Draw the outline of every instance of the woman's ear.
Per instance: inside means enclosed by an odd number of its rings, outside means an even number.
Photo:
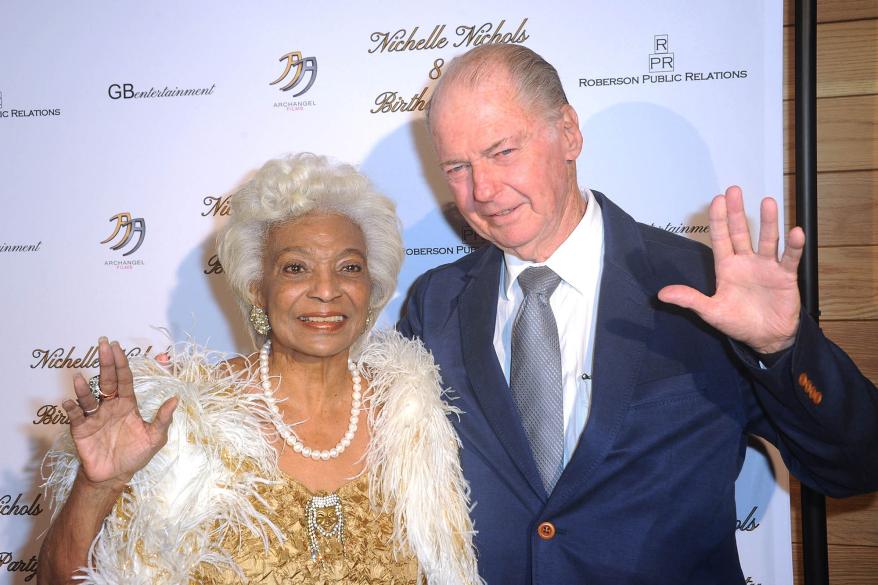
[[[260,283],[255,282],[251,282],[249,288],[248,301],[250,304],[265,309],[265,300]]]

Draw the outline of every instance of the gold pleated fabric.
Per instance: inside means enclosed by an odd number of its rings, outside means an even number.
[[[287,477],[283,483],[265,488],[263,495],[272,511],[269,516],[285,535],[283,544],[273,538],[267,554],[262,541],[249,534],[229,535],[223,544],[245,572],[244,579],[230,571],[221,573],[212,568],[206,568],[192,578],[192,585],[226,585],[237,583],[268,585],[334,585],[339,584],[362,585],[420,585],[417,577],[418,565],[413,555],[402,558],[394,558],[392,542],[393,522],[391,516],[374,513],[369,502],[368,477],[364,474],[339,489],[345,525],[344,530],[345,542],[343,548],[336,538],[317,536],[321,559],[312,560],[307,531],[306,507],[313,495],[326,495],[326,492],[311,493],[296,481]],[[318,521],[328,528],[336,522],[334,509],[320,510]]]

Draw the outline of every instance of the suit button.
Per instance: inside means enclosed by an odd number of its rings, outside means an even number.
[[[550,522],[547,521],[540,523],[537,529],[538,536],[542,539],[547,541],[553,539],[556,534],[556,527]]]

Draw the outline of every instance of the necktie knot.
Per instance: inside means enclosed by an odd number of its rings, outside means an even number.
[[[545,297],[549,298],[560,283],[561,279],[556,273],[546,266],[536,266],[525,269],[519,276],[518,281],[520,286],[525,296],[536,293]]]

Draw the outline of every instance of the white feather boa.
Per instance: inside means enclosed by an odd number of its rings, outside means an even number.
[[[394,516],[394,541],[398,551],[413,550],[418,558],[420,567],[431,585],[471,585],[483,583],[478,574],[472,541],[473,529],[469,514],[469,487],[463,476],[459,461],[460,442],[448,418],[449,414],[460,415],[459,411],[444,401],[438,367],[420,342],[405,339],[398,332],[376,334],[375,343],[367,344],[358,362],[366,365],[364,374],[370,380],[370,400],[369,419],[373,434],[367,457],[371,501]]]
[[[175,349],[173,373],[150,359],[132,360],[138,406],[144,419],[151,420],[162,403],[174,394],[180,397],[166,446],[134,477],[91,546],[88,566],[83,568],[79,580],[85,585],[185,585],[201,563],[240,572],[232,557],[221,545],[226,532],[246,530],[262,538],[267,547],[270,538],[283,539],[282,532],[253,505],[260,501],[259,486],[280,479],[276,453],[265,434],[266,423],[274,416],[262,396],[245,390],[253,383],[247,372],[232,374],[225,369],[208,365],[218,358],[185,344]],[[369,382],[369,419],[373,434],[366,457],[372,505],[394,517],[394,547],[401,555],[414,553],[430,585],[480,585],[472,541],[473,529],[469,514],[469,489],[458,462],[460,443],[447,416],[458,412],[444,401],[438,369],[421,343],[405,339],[395,332],[374,333],[359,356],[360,371]],[[55,514],[67,498],[79,465],[69,433],[61,437],[43,461],[50,472],[45,483]]]

